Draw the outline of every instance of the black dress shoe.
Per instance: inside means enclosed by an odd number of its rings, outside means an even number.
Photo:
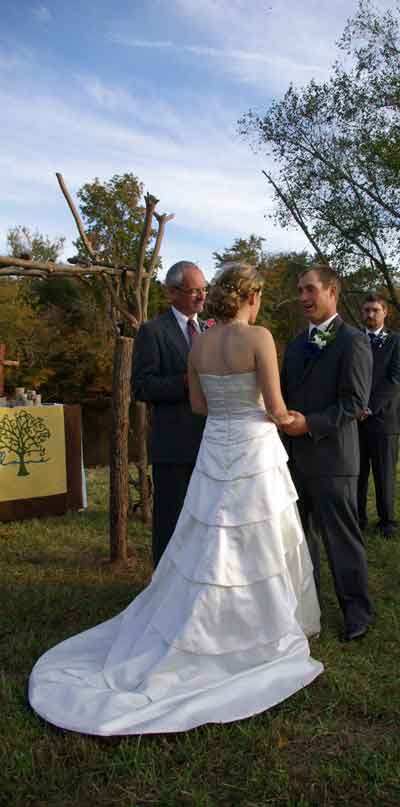
[[[346,626],[344,632],[344,641],[351,641],[359,639],[365,637],[368,631],[369,627],[367,624],[351,624]]]
[[[387,538],[392,538],[395,533],[397,528],[397,524],[395,523],[384,523],[380,522],[377,524],[377,528],[383,537],[389,539]]]

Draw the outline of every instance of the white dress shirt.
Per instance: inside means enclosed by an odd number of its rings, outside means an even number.
[[[365,331],[367,335],[371,333],[372,334],[377,335],[381,333],[383,334],[384,332],[384,325],[376,330],[372,330],[366,329]]]
[[[312,330],[315,326],[318,330],[322,331],[326,331],[327,330],[329,326],[337,316],[337,313],[336,313],[322,323],[317,325],[317,324],[310,322],[309,325],[309,338]]]
[[[173,306],[171,306],[173,313],[184,336],[188,344],[190,345],[189,337],[187,327],[187,323],[190,318],[192,320],[198,332],[200,333],[200,329],[198,321],[197,314],[194,314],[191,318],[184,314]]]

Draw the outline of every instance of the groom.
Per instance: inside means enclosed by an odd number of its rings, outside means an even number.
[[[372,356],[368,340],[365,335],[342,321],[336,310],[341,282],[335,272],[325,265],[314,265],[301,274],[298,281],[299,300],[309,324],[308,329],[288,345],[282,367],[282,389],[288,408],[297,412],[294,423],[285,428],[290,468],[299,497],[299,509],[313,564],[317,588],[320,574],[319,535],[324,542],[337,596],[344,618],[344,638],[348,641],[364,637],[372,620],[372,609],[368,594],[367,563],[357,514],[357,484],[360,467],[357,418],[368,403],[372,373]]]

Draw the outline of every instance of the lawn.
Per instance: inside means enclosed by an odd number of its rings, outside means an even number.
[[[396,805],[400,803],[400,668],[399,658],[400,588],[400,534],[391,540],[380,539],[371,528],[367,535],[371,593],[377,610],[377,622],[364,641],[344,644],[337,637],[342,624],[328,574],[324,568],[323,628],[320,639],[311,640],[313,657],[323,661],[326,671],[309,687],[265,714],[229,725],[208,725],[180,735],[102,739],[61,732],[40,720],[28,707],[26,696],[27,679],[34,661],[51,645],[121,611],[144,586],[150,575],[149,535],[138,522],[130,525],[129,544],[137,564],[130,571],[113,573],[108,564],[107,473],[101,469],[89,470],[89,509],[84,512],[25,522],[0,524],[1,568],[0,611],[0,804],[9,807],[133,807],[185,805],[189,807],[263,807],[268,804],[289,807]]]

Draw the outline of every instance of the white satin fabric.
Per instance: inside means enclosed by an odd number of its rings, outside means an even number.
[[[274,425],[268,422],[254,373],[200,377],[208,403],[209,413],[201,447],[184,506],[172,538],[149,586],[119,615],[54,647],[39,659],[30,676],[29,697],[33,709],[46,720],[62,728],[100,736],[182,731],[209,722],[228,722],[264,711],[301,689],[322,672],[322,664],[310,658],[307,636],[319,632],[319,611],[309,555],[297,512],[296,493],[286,466],[287,456]]]

